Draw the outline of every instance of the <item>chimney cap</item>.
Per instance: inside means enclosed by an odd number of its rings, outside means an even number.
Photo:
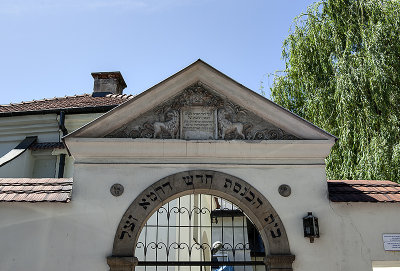
[[[91,73],[91,74],[94,79],[117,79],[119,84],[122,88],[126,88],[127,86],[122,75],[120,71],[115,71],[111,72],[95,72]]]

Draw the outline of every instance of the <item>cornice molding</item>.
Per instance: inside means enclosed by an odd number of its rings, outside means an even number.
[[[203,140],[195,141],[177,140],[114,138],[66,138],[65,142],[71,154],[77,162],[97,161],[122,163],[132,161],[140,161],[144,163],[154,163],[171,161],[185,163],[211,163],[215,161],[228,164],[251,164],[268,163],[268,161],[279,160],[284,164],[284,160],[301,161],[301,164],[307,164],[306,160],[313,161],[323,161],[329,154],[330,150],[334,143],[334,140],[292,140],[270,141],[211,141]]]

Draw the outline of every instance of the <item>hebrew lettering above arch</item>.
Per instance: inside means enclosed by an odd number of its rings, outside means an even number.
[[[132,267],[138,262],[135,256],[135,249],[140,233],[150,216],[166,203],[178,197],[190,194],[197,194],[206,193],[224,198],[236,205],[250,218],[259,232],[265,246],[266,258],[265,264],[271,267],[270,271],[282,267],[287,268],[284,270],[290,270],[294,257],[291,253],[285,228],[279,216],[273,207],[269,202],[261,193],[248,183],[241,179],[225,173],[207,170],[194,170],[181,172],[168,176],[156,182],[143,191],[132,203],[127,209],[120,222],[117,229],[114,240],[112,255],[108,260],[111,270],[124,270],[121,264]],[[275,261],[276,256],[286,260]],[[273,267],[269,264],[273,262]],[[281,261],[282,265],[278,266]]]

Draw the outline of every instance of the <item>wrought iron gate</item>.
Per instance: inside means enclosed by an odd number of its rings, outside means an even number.
[[[151,216],[141,231],[135,250],[135,255],[138,259],[138,269],[146,271],[169,271],[173,270],[180,271],[251,271],[258,271],[265,270],[264,265],[265,248],[259,233],[254,225],[244,212],[232,203],[215,195],[197,194],[190,194],[171,201],[160,208]]]

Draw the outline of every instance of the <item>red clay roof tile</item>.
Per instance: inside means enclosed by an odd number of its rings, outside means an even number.
[[[400,202],[400,184],[394,182],[388,181],[366,180],[328,180],[328,184],[329,196],[330,200],[334,202]]]
[[[89,107],[112,106],[116,106],[125,102],[134,97],[133,95],[121,95],[109,94],[104,97],[93,97],[89,94],[84,94],[82,95],[68,96],[57,98],[57,97],[49,99],[37,100],[26,102],[17,103],[5,105],[0,105],[0,113],[12,113],[19,112],[52,110],[59,109],[84,108]]]
[[[40,143],[36,142],[29,146],[30,151],[31,150],[38,150],[55,149],[65,149],[65,146],[63,142],[44,142]]]
[[[69,202],[71,199],[73,178],[0,178],[0,202]]]

